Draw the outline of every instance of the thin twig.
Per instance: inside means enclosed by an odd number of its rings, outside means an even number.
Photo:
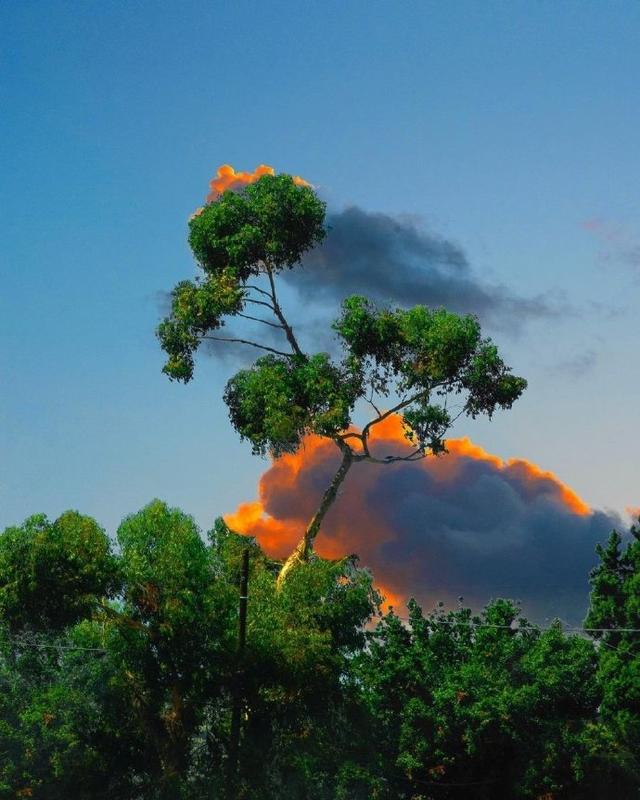
[[[373,463],[388,464],[399,462],[411,462],[421,460],[426,457],[426,453],[420,448],[418,448],[407,456],[387,456],[383,458],[377,458],[369,454],[368,453],[364,459]]]
[[[276,354],[287,358],[291,358],[293,354],[285,352],[263,345],[245,339],[225,337],[203,336],[202,339],[227,342],[244,344]]]
[[[365,437],[368,437],[368,435],[370,428],[379,423],[393,414],[398,412],[412,403],[430,394],[435,389],[447,385],[446,382],[431,385],[427,388],[420,391],[399,403],[393,407],[365,425],[362,432]]]
[[[371,386],[371,393],[370,397],[365,397],[366,401],[372,406],[379,418],[381,416],[381,412],[377,406],[373,401],[374,391],[373,386]]]
[[[261,306],[266,307],[275,312],[275,310],[272,304],[266,302],[245,297],[244,300],[245,303],[249,303]]]
[[[276,323],[249,315],[243,313],[237,312],[235,316],[237,316],[264,324],[274,328],[283,329],[283,325]]]
[[[253,285],[245,284],[244,288],[253,290],[260,293],[261,294],[268,297],[271,297],[271,294],[267,291],[263,289]]]

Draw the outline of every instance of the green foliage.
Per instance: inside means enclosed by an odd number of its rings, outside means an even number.
[[[0,550],[18,587],[33,577],[34,555],[47,543],[65,599],[64,612],[35,613],[38,629],[16,602],[6,605],[0,632],[0,798],[104,800],[224,800],[233,692],[240,686],[242,717],[239,781],[242,796],[273,800],[376,800],[535,798],[550,796],[572,800],[636,797],[640,782],[637,761],[637,643],[631,634],[612,632],[593,640],[565,634],[559,624],[545,631],[528,624],[512,603],[498,599],[477,616],[464,607],[448,613],[440,607],[427,616],[411,601],[408,622],[389,612],[374,629],[366,627],[380,602],[369,573],[356,567],[354,557],[336,563],[314,558],[298,567],[278,592],[275,581],[281,564],[266,557],[255,541],[235,534],[219,519],[204,539],[189,516],[156,500],[120,524],[117,553],[109,553],[110,570],[120,577],[86,603],[85,567],[96,559],[64,557],[77,552],[77,541],[105,536],[94,522],[71,511],[52,524],[38,516],[0,535]],[[595,627],[639,627],[637,618],[638,530],[624,548],[617,533],[600,552],[601,564],[594,572],[589,624]],[[237,658],[237,614],[242,552],[251,551],[246,649],[242,661]],[[52,589],[51,575],[31,590]],[[15,556],[16,540],[22,544],[21,559]]]
[[[370,617],[378,601],[370,573],[356,568],[352,561],[333,563],[316,559],[299,567],[279,592],[274,581],[278,570],[261,554],[252,549],[247,630],[247,645],[243,674],[243,692],[248,713],[245,722],[241,763],[241,780],[247,797],[274,798],[334,798],[334,777],[340,766],[350,731],[347,710],[349,695],[344,681],[354,654],[360,651],[365,642],[363,627]],[[219,523],[215,537],[216,547],[231,556],[229,580],[237,580],[240,550],[247,544]]]
[[[221,328],[228,317],[242,316],[280,329],[292,350],[289,354],[256,339],[244,341],[275,354],[259,358],[252,367],[239,371],[227,384],[225,395],[232,423],[242,438],[249,440],[255,454],[295,452],[305,434],[314,433],[334,439],[349,428],[356,402],[374,393],[386,396],[407,393],[413,398],[402,407],[408,439],[422,452],[442,453],[445,435],[453,421],[440,397],[465,393],[464,414],[491,416],[498,407],[508,409],[526,388],[526,381],[512,374],[490,341],[482,338],[477,319],[419,305],[410,309],[378,309],[364,297],[354,296],[344,300],[342,315],[333,325],[345,350],[342,363],[333,363],[327,354],[304,355],[278,304],[274,279],[281,270],[295,266],[305,252],[323,240],[325,207],[310,187],[296,185],[289,175],[266,175],[238,192],[227,191],[191,218],[189,244],[205,278],[180,282],[172,292],[171,312],[156,331],[168,358],[163,371],[172,379],[188,382],[194,375],[194,355],[202,340]],[[253,304],[274,314],[274,322],[254,317]],[[254,285],[262,277],[268,278],[268,285]]]
[[[207,205],[189,221],[189,245],[205,277],[190,281],[181,281],[171,293],[171,313],[158,326],[156,334],[168,358],[163,371],[170,379],[187,382],[193,378],[194,355],[204,337],[223,326],[227,317],[242,313],[250,301],[246,284],[249,277],[269,273],[273,275],[298,263],[304,253],[324,238],[325,205],[309,187],[297,185],[289,175],[265,175],[239,192],[227,190],[214,202]]]
[[[177,509],[171,509],[157,499],[139,512],[126,518],[119,527],[117,535],[121,556],[121,571],[124,581],[123,600],[124,608],[130,616],[144,624],[146,630],[157,630],[165,641],[187,634],[189,626],[211,615],[213,599],[210,590],[212,567],[209,553],[192,518]]]
[[[631,525],[630,534],[623,549],[623,538],[614,530],[607,545],[598,547],[600,563],[591,573],[591,605],[584,625],[589,628],[622,629],[609,632],[594,631],[592,635],[599,642],[599,677],[604,690],[601,713],[616,738],[620,758],[631,768],[640,784],[640,651],[640,635],[635,631],[640,628],[640,524]]]
[[[345,347],[345,357],[340,365],[333,363],[326,354],[286,357],[269,355],[258,359],[251,368],[240,371],[227,383],[224,400],[229,408],[231,422],[242,438],[250,441],[256,454],[276,456],[297,450],[304,434],[313,433],[332,438],[348,429],[357,400],[363,398],[370,387],[383,396],[393,392],[413,394],[414,400],[402,408],[408,438],[421,450],[436,454],[444,450],[444,438],[453,420],[443,404],[431,402],[431,396],[466,393],[464,412],[473,416],[483,413],[491,416],[497,407],[509,408],[526,387],[526,380],[512,375],[489,340],[481,340],[479,324],[473,317],[461,317],[443,309],[431,310],[421,305],[408,310],[379,310],[364,298],[355,296],[344,301],[342,317],[333,325]]]
[[[118,578],[116,565],[107,536],[94,520],[69,510],[51,524],[44,515],[31,516],[22,526],[7,529],[0,539],[0,620],[5,621],[14,630],[30,627],[35,630],[61,629],[92,612],[100,597],[109,595],[114,591]]]
[[[560,797],[574,797],[580,785],[579,797],[599,797],[589,789],[589,780],[596,784],[593,731],[597,726],[597,710],[600,694],[596,678],[596,652],[587,640],[562,634],[560,626],[543,632],[529,626],[510,602],[498,600],[488,606],[480,617],[463,608],[447,614],[437,610],[425,618],[415,603],[410,604],[410,621],[407,627],[393,613],[384,619],[372,635],[370,650],[359,658],[360,685],[381,745],[374,759],[374,775],[388,786],[379,798],[441,797],[452,798],[536,798],[548,793]]]
[[[232,690],[236,679],[237,617],[239,566],[243,549],[252,551],[247,651],[243,663],[244,733],[241,782],[255,797],[305,796],[310,784],[324,793],[341,761],[340,741],[332,729],[339,719],[346,735],[343,679],[351,658],[364,644],[363,627],[378,601],[369,575],[349,562],[335,564],[318,560],[305,566],[281,593],[276,591],[275,580],[279,565],[268,560],[253,541],[233,534],[219,519],[205,542],[190,516],[156,501],[124,520],[118,531],[119,550],[114,557],[120,579],[119,592],[102,595],[94,605],[74,603],[73,589],[84,585],[65,574],[68,607],[84,610],[85,617],[68,616],[65,628],[57,615],[54,629],[23,629],[19,607],[9,606],[0,628],[0,798],[30,797],[49,800],[119,797],[138,800],[223,798]],[[30,577],[30,562],[27,558],[13,564],[18,583]],[[0,538],[2,552],[10,548],[17,529],[8,529]],[[43,528],[42,518],[33,518],[22,527]],[[68,536],[60,546],[75,547],[73,538]],[[84,562],[74,560],[76,570],[81,574]]]
[[[236,273],[230,269],[225,269],[202,280],[180,282],[171,293],[171,315],[160,323],[157,330],[157,335],[163,348],[168,355],[168,359],[163,371],[171,379],[187,382],[192,378],[194,366],[193,354],[199,344],[199,337],[219,328],[224,324],[222,317],[240,312],[242,305],[242,293]]]
[[[296,184],[289,175],[264,175],[238,192],[226,190],[216,202],[209,204],[190,220],[189,244],[200,266],[208,273],[216,274],[228,269],[234,270],[241,281],[258,274],[261,266],[267,265],[276,271],[291,267],[298,262],[304,253],[324,238],[324,226],[325,204],[318,199],[311,188]]]
[[[290,359],[268,355],[257,360],[251,368],[239,372],[228,382],[225,392],[225,401],[229,409],[231,422],[242,438],[250,441],[256,454],[270,453],[276,456],[286,452],[295,452],[304,434],[315,433],[326,436],[333,436],[347,427],[359,390],[358,383],[349,372],[334,365],[326,354],[319,354],[308,358],[298,357]]]
[[[342,314],[334,326],[347,351],[345,362],[360,379],[362,393],[368,385],[384,396],[395,390],[400,394],[410,393],[415,399],[404,407],[403,414],[408,438],[423,450],[429,450],[436,454],[444,450],[444,437],[452,422],[450,414],[442,404],[430,402],[431,397],[465,394],[464,413],[474,417],[482,413],[491,417],[497,408],[509,409],[527,386],[525,379],[513,375],[498,354],[496,346],[489,339],[482,339],[478,321],[473,316],[460,316],[441,308],[433,310],[421,305],[408,309],[378,309],[364,297],[354,296],[344,300]]]

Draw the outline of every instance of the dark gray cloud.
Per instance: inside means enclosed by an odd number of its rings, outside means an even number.
[[[302,264],[282,273],[285,289],[280,295],[284,310],[305,350],[336,352],[337,343],[330,324],[338,314],[341,301],[350,294],[362,294],[381,304],[407,306],[423,304],[433,307],[444,306],[455,312],[475,314],[490,328],[515,332],[528,320],[555,316],[568,309],[546,296],[520,297],[504,286],[484,281],[472,270],[464,252],[458,245],[425,230],[416,218],[368,212],[355,206],[327,216],[329,232],[324,244],[306,254]],[[236,319],[214,335],[258,341],[276,349],[287,349],[282,332],[247,320]],[[257,349],[237,344],[209,341],[203,344],[202,352],[237,365],[250,364],[261,353]],[[160,293],[157,300],[163,315],[170,312],[170,293]]]
[[[394,585],[409,585],[424,602],[431,605],[438,597],[451,604],[461,594],[472,606],[479,607],[493,597],[520,599],[526,612],[540,622],[557,616],[578,625],[586,613],[588,602],[588,574],[596,562],[595,548],[620,521],[601,510],[585,515],[576,514],[533,481],[527,486],[513,481],[508,471],[499,471],[486,462],[464,459],[464,465],[455,482],[435,487],[422,472],[400,470],[374,492],[379,502],[378,510],[389,526],[398,531],[398,537],[382,545],[372,560],[392,572]],[[403,498],[401,503],[389,502],[392,496]]]
[[[552,475],[523,460],[505,462],[462,443],[457,451],[451,444],[451,454],[418,462],[389,465],[358,464],[350,472],[335,506],[330,510],[317,545],[320,553],[334,557],[356,552],[383,587],[401,599],[413,596],[427,609],[441,600],[453,606],[460,595],[477,610],[492,598],[504,597],[522,601],[523,611],[539,623],[556,616],[578,625],[588,609],[588,575],[597,560],[595,549],[621,521],[614,513],[589,510],[571,490]],[[266,518],[246,517],[247,525],[242,526],[243,514],[236,521],[240,529],[257,536],[269,551],[280,556],[290,552],[311,516],[339,461],[336,449],[329,443],[314,446],[300,455],[274,463],[260,479],[260,502]],[[379,453],[397,452],[401,446],[393,435],[378,444]]]
[[[286,274],[286,281],[296,289],[305,300],[326,300],[336,304],[349,294],[364,294],[379,302],[403,305],[425,304],[431,306],[444,306],[456,312],[477,314],[483,322],[502,329],[517,329],[527,319],[553,316],[559,313],[559,308],[546,296],[520,297],[504,286],[483,281],[471,268],[464,252],[458,245],[426,231],[415,219],[365,211],[357,207],[351,207],[328,217],[329,234],[323,244],[305,256],[302,269],[297,268]]]

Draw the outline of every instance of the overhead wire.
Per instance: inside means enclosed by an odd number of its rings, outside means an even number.
[[[514,632],[525,631],[537,631],[542,632],[552,630],[561,630],[562,632],[583,633],[640,633],[640,628],[623,627],[611,627],[607,628],[585,627],[572,626],[563,624],[542,626],[544,625],[512,625],[478,622],[471,620],[461,620],[461,621],[427,618],[423,617],[422,621],[426,622],[433,625],[449,625],[455,627],[459,627],[464,626],[474,628],[485,628],[510,630]],[[394,612],[393,616],[403,621],[411,622],[413,618],[399,615]]]

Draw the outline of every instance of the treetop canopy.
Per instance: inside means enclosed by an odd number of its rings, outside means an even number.
[[[526,380],[512,375],[493,343],[482,336],[478,319],[420,305],[409,309],[378,308],[365,297],[355,296],[344,299],[341,316],[332,325],[344,352],[337,362],[325,353],[307,354],[302,351],[277,299],[275,275],[297,264],[305,252],[324,240],[325,205],[310,187],[296,183],[291,176],[266,174],[238,191],[226,191],[190,219],[189,243],[203,274],[193,281],[182,281],[173,289],[170,315],[160,323],[157,333],[168,358],[163,371],[172,379],[187,382],[193,378],[195,352],[205,338],[247,344],[268,353],[230,379],[224,392],[231,420],[241,437],[250,440],[254,453],[275,455],[296,450],[305,434],[313,433],[336,439],[348,430],[357,401],[366,398],[373,404],[373,395],[404,397],[396,411],[402,411],[408,438],[421,451],[441,452],[444,448],[444,435],[454,420],[445,396],[465,393],[460,413],[492,415],[497,407],[509,408],[526,387]],[[278,349],[271,338],[245,339],[215,335],[228,318],[241,317],[282,332],[284,349]],[[263,318],[271,312],[273,322]]]
[[[189,221],[189,244],[198,263],[206,273],[215,275],[227,270],[233,270],[240,281],[246,281],[251,276],[263,272],[266,266],[275,271],[293,267],[307,250],[320,243],[325,236],[324,221],[326,206],[310,187],[295,183],[293,178],[287,174],[267,175],[237,191],[226,191],[215,201],[207,205]]]

